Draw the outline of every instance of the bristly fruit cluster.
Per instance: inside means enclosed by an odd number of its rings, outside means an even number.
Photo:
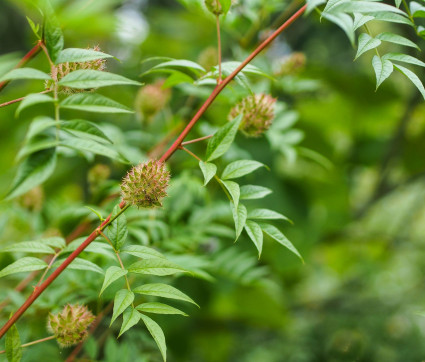
[[[121,184],[122,197],[124,201],[137,207],[150,208],[157,206],[162,206],[162,199],[167,196],[166,190],[169,184],[170,174],[166,168],[165,164],[157,160],[151,160],[149,161],[138,165],[132,168],[126,175]]]
[[[88,335],[87,329],[94,320],[95,317],[86,306],[74,305],[68,305],[63,308],[62,312],[55,314],[49,313],[48,322],[47,326],[49,331],[55,335],[58,343],[61,347],[68,347],[77,344],[85,339]]]
[[[229,120],[233,119],[240,114],[242,114],[242,120],[239,128],[246,136],[253,137],[259,137],[270,128],[274,117],[274,106],[277,99],[265,94],[258,94],[254,95],[251,95],[245,98],[235,106],[231,110],[229,114]]]
[[[140,114],[141,118],[151,121],[167,104],[171,97],[171,88],[163,88],[164,80],[159,80],[154,83],[147,85],[141,88],[137,94],[135,101],[135,107],[136,111]]]
[[[64,77],[70,73],[77,70],[83,70],[88,69],[101,71],[105,70],[106,66],[106,59],[97,59],[92,61],[80,62],[69,62],[61,63],[51,69],[51,75],[52,79],[59,81]],[[67,94],[89,91],[93,91],[93,89],[85,90],[78,89],[74,89],[67,87],[60,87],[60,92]],[[45,86],[46,90],[53,90],[53,81],[46,81]],[[88,49],[95,51],[101,51],[99,47],[97,46]]]
[[[220,0],[205,0],[205,4],[208,10],[215,15],[219,16],[219,15],[223,14],[223,8],[220,2]]]

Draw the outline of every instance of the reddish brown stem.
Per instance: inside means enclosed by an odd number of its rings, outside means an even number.
[[[160,159],[160,161],[164,162],[168,160],[179,147],[180,145],[196,123],[220,93],[247,64],[249,63],[265,48],[284,30],[305,12],[307,5],[304,5],[281,26],[274,32],[262,43],[228,76],[218,85],[215,88],[211,94],[201,107],[176,140]]]
[[[170,158],[180,147],[185,138],[196,123],[218,95],[231,80],[254,58],[266,47],[284,30],[303,14],[306,9],[306,5],[304,5],[280,27],[272,34],[256,49],[245,59],[245,61],[218,85],[215,88],[212,93],[204,103],[176,140],[159,160],[164,162]],[[30,296],[0,330],[0,338],[2,338],[9,329],[24,313],[41,294],[67,267],[99,234],[99,231],[103,230],[110,222],[111,216],[110,214],[105,221],[89,235],[87,239],[72,253],[65,260],[40,286],[36,288]],[[122,210],[128,206],[123,200],[119,205]]]
[[[25,99],[27,97],[23,97],[16,99],[0,104],[0,108],[16,103],[21,101]],[[44,94],[52,91],[50,90],[46,90],[38,93],[40,94]]]
[[[182,146],[198,142],[208,139],[212,137],[213,137],[213,135],[209,135],[207,136],[206,136],[199,138],[187,141],[181,143]]]
[[[41,48],[41,41],[38,41],[36,45],[24,56],[14,68],[15,69],[23,67],[27,62],[33,58],[40,52]],[[8,85],[10,81],[6,80],[7,81],[0,82],[0,91]]]

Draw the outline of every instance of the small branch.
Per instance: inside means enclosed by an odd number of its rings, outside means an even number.
[[[219,75],[217,81],[218,86],[221,83],[222,79],[222,55],[221,42],[220,23],[220,16],[218,15],[216,15],[216,25],[217,31],[218,51],[218,59]]]
[[[206,136],[199,138],[191,140],[184,142],[181,143],[182,146],[198,142],[208,139],[212,137],[213,137],[213,135],[210,135]]]
[[[47,267],[41,277],[35,288],[37,288],[42,282],[44,278],[48,272],[51,268],[54,262],[57,258],[58,257],[60,252],[58,252],[52,257]]]
[[[36,45],[24,56],[14,68],[15,69],[20,68],[22,67],[39,53],[41,49],[41,46],[42,42],[38,41]],[[5,80],[7,81],[0,82],[0,91],[4,88],[9,84],[10,80]]]
[[[45,338],[34,341],[24,344],[21,345],[22,348],[30,346],[47,341],[55,339],[56,338],[53,334],[53,336],[45,337]],[[2,354],[6,353],[6,350],[2,350],[4,351],[0,351],[0,354]]]
[[[23,97],[13,100],[0,104],[0,108],[10,105],[15,103],[20,102],[26,98],[26,97],[27,96]],[[38,93],[39,94],[43,94],[51,92],[51,90],[47,90],[43,91]]]

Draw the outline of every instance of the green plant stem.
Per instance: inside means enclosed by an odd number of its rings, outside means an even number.
[[[109,238],[101,231],[99,231],[100,235],[102,235],[105,239],[110,245],[113,249],[121,268],[124,272],[126,270],[120,257],[119,252],[119,251],[114,248],[113,244]],[[124,275],[126,283],[127,288],[130,292],[131,290],[131,289],[129,281],[127,275]],[[134,304],[132,303],[133,308],[134,308]]]
[[[204,103],[175,141],[164,154],[160,159],[161,162],[165,162],[174,154],[193,127],[216,98],[231,80],[282,32],[288,27],[305,12],[307,5],[304,5],[273,33],[264,41],[228,76],[220,84],[216,86],[208,99]],[[2,338],[11,327],[25,312],[34,302],[53,282],[88,245],[99,236],[99,231],[103,231],[111,222],[129,207],[123,200],[119,205],[121,209],[119,213],[113,217],[111,213],[102,224],[92,232],[80,246],[70,254],[56,270],[36,289],[4,325],[0,330],[0,338]]]
[[[373,37],[371,32],[367,24],[364,24],[365,29],[368,35],[372,37]],[[380,56],[379,52],[377,48],[375,48],[375,49],[376,54],[379,58]]]
[[[213,135],[210,135],[206,136],[199,138],[191,140],[184,142],[182,142],[182,146],[198,142],[208,139],[212,137],[213,137]]]
[[[214,175],[214,179],[218,182],[224,191],[226,195],[231,202],[233,202],[233,201],[230,194],[228,192],[226,188],[223,184],[220,178],[216,175]],[[203,162],[203,160],[195,154],[186,148],[182,146],[178,147],[190,155],[194,158],[201,162]]]
[[[21,345],[21,347],[26,347],[41,343],[47,341],[55,339],[56,338],[53,334],[53,336],[46,337],[42,339],[37,340],[27,343]],[[6,350],[2,350],[1,352],[0,350],[0,354],[2,354],[6,353]]]
[[[218,46],[217,44],[218,50],[218,63],[219,73],[217,81],[218,86],[221,83],[222,79],[222,56],[221,41],[220,22],[220,16],[218,15],[216,15],[216,20],[217,36],[217,40]]]
[[[402,0],[402,2],[410,20],[415,24],[412,14],[406,0]]]
[[[24,56],[14,68],[15,69],[23,67],[23,66],[33,58],[40,52],[41,48],[42,41],[38,41],[36,45]],[[6,81],[0,82],[0,91],[7,86],[10,83],[10,79]]]

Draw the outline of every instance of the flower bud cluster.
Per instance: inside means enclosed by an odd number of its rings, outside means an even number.
[[[135,108],[137,112],[141,115],[143,119],[150,121],[164,108],[169,101],[171,97],[171,89],[167,88],[163,88],[164,80],[159,80],[152,84],[147,85],[141,88],[137,94],[135,100]]]

